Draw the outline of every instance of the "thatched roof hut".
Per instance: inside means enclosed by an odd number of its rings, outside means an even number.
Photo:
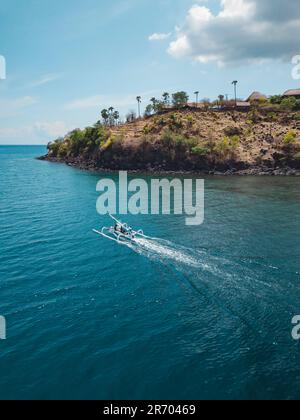
[[[251,107],[251,103],[247,101],[237,101],[236,106],[238,109],[242,109],[249,110]]]
[[[300,99],[300,89],[294,89],[286,91],[283,95],[283,97],[294,97],[298,99]]]
[[[267,100],[267,96],[259,92],[256,91],[252,93],[246,101],[249,102],[256,102],[263,101]]]

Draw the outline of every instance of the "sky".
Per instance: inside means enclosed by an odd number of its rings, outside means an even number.
[[[202,0],[25,0],[0,0],[0,97],[0,144],[45,144],[75,128],[94,124],[100,117],[101,109],[112,106],[120,111],[122,117],[131,109],[136,110],[136,96],[141,96],[144,108],[153,96],[160,97],[163,92],[187,91],[192,99],[196,90],[200,92],[200,97],[214,99],[221,94],[233,96],[232,81],[238,80],[238,96],[245,100],[254,90],[269,95],[283,93],[286,89],[300,88],[300,81],[292,77],[292,57],[300,54],[300,13],[299,0]],[[2,80],[4,59],[6,63],[6,78]]]

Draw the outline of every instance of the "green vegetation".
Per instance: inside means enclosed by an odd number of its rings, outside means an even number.
[[[214,152],[221,158],[226,159],[233,156],[237,149],[240,143],[240,137],[235,135],[235,136],[230,137],[226,136],[222,141],[216,143],[214,148]]]
[[[176,108],[180,108],[188,104],[189,97],[186,92],[180,91],[182,92],[178,92],[172,95],[172,102],[174,107]]]
[[[194,156],[208,157],[212,159],[226,160],[234,156],[240,144],[240,138],[238,135],[226,136],[220,141],[214,140],[208,140],[204,141],[197,137],[187,137],[181,134],[178,134],[168,128],[167,128],[162,131],[160,139],[161,143],[171,149],[175,149],[179,147],[183,150],[186,157]]]
[[[300,152],[297,152],[294,156],[295,159],[300,159]]]
[[[144,116],[146,117],[150,117],[152,115],[153,111],[153,106],[150,104],[148,104],[145,109],[145,111]]]
[[[284,98],[280,95],[275,95],[270,98],[270,103],[274,105],[280,105],[283,99]]]
[[[300,110],[300,100],[292,96],[293,97],[284,97],[279,95],[275,95],[270,98],[270,104],[276,106],[280,109],[284,111],[295,111]]]
[[[281,101],[280,105],[281,109],[289,111],[298,109],[297,108],[297,102],[296,98],[293,97],[289,98],[285,98]]]
[[[277,114],[275,112],[271,112],[267,114],[267,118],[269,122],[273,122],[277,120]]]
[[[164,105],[170,105],[170,94],[168,92],[164,92],[166,93],[163,93],[162,97]]]
[[[284,137],[284,144],[286,145],[290,145],[295,143],[297,139],[296,137],[297,133],[293,130],[290,130]]]
[[[120,119],[120,115],[119,112],[112,107],[111,107],[107,110],[108,109],[104,109],[101,111],[101,115],[103,122],[103,124],[107,126],[113,126],[118,124]]]
[[[205,144],[201,145],[199,145],[192,148],[191,150],[192,154],[200,156],[206,156],[211,153],[211,149]]]
[[[58,139],[48,144],[49,156],[60,158],[71,157],[75,158],[82,155],[85,156],[93,155],[104,147],[106,148],[110,147],[113,142],[106,127],[102,126],[97,123],[94,127],[88,127],[84,130],[76,129],[66,135],[66,137],[62,139]]]
[[[240,136],[242,134],[242,130],[239,127],[235,126],[230,126],[226,128],[225,128],[224,132],[226,136],[231,137],[236,136]]]
[[[187,137],[181,134],[177,134],[172,131],[173,130],[165,129],[162,133],[160,139],[164,144],[166,144],[171,147],[172,146],[183,146],[187,149],[190,150],[198,145],[198,139],[193,137]]]
[[[136,114],[135,111],[131,110],[126,116],[126,121],[127,123],[131,123],[135,121],[137,117],[136,118]]]
[[[300,114],[299,113],[295,113],[294,115],[293,113],[292,119],[295,121],[300,121]]]
[[[145,117],[148,117],[154,114],[158,114],[170,108],[176,109],[180,109],[188,104],[189,97],[187,93],[183,91],[177,92],[171,95],[167,92],[164,92],[161,99],[154,98],[153,96],[150,100],[151,103],[146,106],[144,114]]]

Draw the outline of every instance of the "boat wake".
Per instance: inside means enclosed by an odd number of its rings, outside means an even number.
[[[142,231],[136,232],[130,229],[126,224],[122,224],[126,234],[121,235],[111,228],[108,236],[102,231],[95,232],[124,246],[153,262],[156,270],[163,276],[167,278],[171,276],[189,289],[201,296],[201,300],[211,305],[238,322],[238,327],[270,342],[269,332],[256,329],[258,319],[264,324],[272,307],[275,311],[282,303],[282,308],[287,308],[286,296],[286,285],[274,285],[271,276],[268,282],[266,276],[261,274],[261,270],[255,270],[234,258],[221,256],[217,253],[213,253],[203,249],[189,248],[167,240],[145,236]],[[276,296],[276,303],[274,303],[274,292]],[[282,301],[277,297],[285,297]],[[291,312],[294,307],[290,307]]]
[[[273,299],[274,287],[264,282],[259,274],[235,261],[211,254],[203,250],[198,250],[182,246],[169,241],[156,238],[136,238],[136,241],[125,243],[129,248],[138,254],[150,259],[155,265],[162,276],[171,274],[180,284],[185,285],[207,303],[212,305],[237,323],[238,327],[258,338],[273,345],[273,340],[268,331],[258,330],[256,325],[259,318],[263,324],[270,309],[274,304]],[[280,305],[277,299],[276,305]],[[280,295],[284,296],[283,290]],[[242,271],[242,276],[238,275]],[[285,307],[287,302],[283,302]]]
[[[110,214],[111,219],[115,222],[114,226],[108,227],[104,227],[100,230],[93,230],[93,232],[105,238],[127,247],[130,248],[137,253],[145,256],[154,260],[172,260],[170,261],[195,267],[199,267],[198,259],[192,255],[189,249],[176,245],[169,241],[151,237],[150,236],[146,236],[142,230],[134,231],[127,223],[123,223]]]
[[[172,243],[172,242],[156,238],[138,238],[133,242],[128,244],[129,247],[139,254],[146,256],[154,260],[170,260],[173,262],[186,265],[196,267],[194,268],[200,267],[199,261],[192,255],[190,250]]]

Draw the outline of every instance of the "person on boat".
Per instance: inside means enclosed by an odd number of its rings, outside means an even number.
[[[120,233],[124,235],[128,234],[127,233],[127,230],[121,225],[117,223],[114,228],[115,232]]]

